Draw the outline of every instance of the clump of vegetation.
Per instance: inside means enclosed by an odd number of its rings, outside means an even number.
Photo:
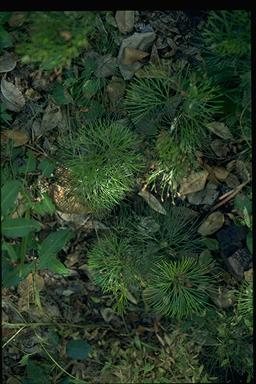
[[[162,262],[157,264],[152,271],[152,276],[144,293],[146,301],[153,307],[156,312],[162,315],[179,318],[186,317],[194,313],[200,313],[208,305],[209,297],[214,291],[214,279],[209,273],[213,266],[211,261],[204,264],[198,263],[198,260],[191,258],[183,258],[182,260],[176,261]]]
[[[134,263],[135,250],[130,242],[126,239],[118,238],[116,234],[111,234],[99,240],[88,254],[88,265],[92,275],[93,281],[106,293],[110,292],[114,295],[117,302],[116,306],[119,312],[122,312],[129,297],[129,290],[133,289],[136,284],[136,276],[137,272]]]
[[[250,32],[251,28],[250,12],[243,10],[234,10],[230,11],[224,10],[219,11],[210,11],[208,17],[207,22],[202,31],[202,36],[205,46],[203,51],[203,55],[207,76],[213,78],[216,83],[220,86],[220,91],[223,102],[223,106],[221,118],[231,129],[235,137],[242,137],[248,147],[246,153],[251,150],[251,36]]]
[[[173,73],[166,69],[162,68],[157,72],[154,66],[145,71],[144,77],[133,80],[128,88],[124,104],[128,114],[135,125],[144,124],[145,126],[155,124],[156,130],[162,130],[157,138],[155,145],[156,159],[157,157],[155,168],[149,176],[148,183],[154,188],[157,183],[160,183],[162,191],[167,190],[167,193],[170,189],[173,191],[183,175],[192,167],[195,162],[195,151],[203,146],[209,134],[208,130],[206,127],[207,123],[211,122],[221,109],[221,103],[218,92],[218,88],[210,79],[206,78],[200,73],[192,72],[190,67],[181,68],[177,68],[177,72]]]
[[[91,12],[87,11],[71,12],[40,12],[30,12],[28,19],[27,33],[22,34],[16,45],[16,53],[22,57],[22,63],[34,63],[39,64],[40,68],[44,70],[51,71],[55,69],[61,69],[70,65],[71,61],[79,55],[83,49],[87,48],[89,44],[88,36],[92,32],[95,15]]]
[[[118,302],[123,302],[126,290],[130,290],[132,286],[150,286],[146,290],[147,303],[149,301],[159,314],[166,315],[187,315],[192,309],[199,310],[204,307],[211,277],[205,274],[211,270],[210,265],[201,266],[197,261],[196,254],[202,247],[201,241],[196,234],[197,224],[196,219],[189,209],[182,207],[167,207],[167,215],[149,215],[149,211],[145,209],[143,216],[139,216],[134,213],[120,221],[113,229],[121,237],[110,235],[96,243],[89,255],[89,266],[95,282],[106,292],[113,292]],[[154,307],[158,301],[160,308]],[[158,290],[158,281],[162,288]],[[195,256],[187,259],[186,255]],[[167,309],[162,309],[165,304]],[[123,250],[119,249],[123,244]],[[171,289],[172,283],[175,288]],[[162,264],[158,266],[160,260]],[[198,284],[195,289],[194,284]]]
[[[63,161],[61,165],[67,169],[67,174],[63,177],[67,179],[72,187],[70,193],[81,205],[85,204],[94,212],[104,209],[111,209],[123,199],[128,191],[130,191],[135,182],[136,175],[142,166],[141,157],[136,151],[137,142],[136,137],[128,128],[116,122],[102,120],[94,124],[90,123],[80,128],[77,133],[72,136],[70,140],[66,138],[60,141],[60,155]]]

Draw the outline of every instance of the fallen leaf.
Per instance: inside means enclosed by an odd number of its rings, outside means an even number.
[[[117,11],[115,15],[115,18],[119,31],[124,34],[132,31],[134,27],[134,11],[128,10],[130,11]]]
[[[120,101],[124,95],[125,91],[126,84],[124,80],[121,78],[116,77],[112,77],[112,78],[108,85],[106,89],[108,96],[110,102],[113,106],[120,102]]]
[[[222,138],[223,139],[233,139],[233,135],[231,133],[229,129],[224,123],[218,122],[213,122],[206,125],[208,129],[216,135]]]
[[[115,316],[115,314],[113,310],[111,308],[105,307],[106,308],[102,308],[101,307],[100,312],[105,322],[109,323]]]
[[[218,139],[215,139],[210,145],[212,149],[217,156],[221,158],[225,158],[228,152],[229,151],[227,146],[222,140]]]
[[[221,288],[217,296],[215,295],[212,296],[212,299],[216,305],[220,308],[227,308],[233,305],[235,301],[235,291],[232,289],[228,290],[228,289],[224,287],[225,288]]]
[[[191,173],[191,175],[187,177],[183,178],[183,179],[180,184],[180,194],[185,195],[189,193],[197,192],[203,190],[205,186],[206,180],[209,173],[205,170],[203,170],[203,171]]]
[[[135,297],[127,290],[126,291],[126,296],[129,301],[134,304],[137,305],[138,303]]]
[[[228,187],[232,188],[232,189],[237,187],[241,184],[240,183],[237,177],[237,176],[231,173],[230,173],[225,180],[225,184],[226,183]]]
[[[15,68],[17,61],[13,53],[5,52],[5,54],[0,57],[0,73],[12,71]]]
[[[130,47],[126,47],[124,50],[124,52],[122,60],[122,64],[132,64],[143,59],[148,56],[149,56],[149,53],[135,48]]]
[[[3,78],[1,81],[1,89],[3,101],[6,105],[6,108],[13,111],[18,112],[25,106],[25,99],[22,94],[20,90],[13,84],[12,83],[7,81]]]
[[[161,204],[150,192],[143,190],[142,190],[137,194],[140,196],[146,201],[151,208],[161,214],[166,215],[166,211]]]
[[[46,132],[51,130],[58,126],[58,125],[62,120],[62,115],[60,107],[52,103],[49,103],[44,112],[43,119],[42,117],[41,127],[42,131]]]
[[[224,214],[218,211],[216,212],[214,212],[208,216],[204,222],[202,223],[198,229],[198,233],[199,233],[204,236],[207,236],[212,234],[216,232],[223,226],[224,222]]]
[[[214,174],[218,180],[223,181],[226,179],[229,174],[229,172],[223,167],[213,166],[212,169],[214,173]]]
[[[24,145],[29,141],[29,137],[27,134],[27,133],[20,131],[9,130],[5,130],[1,132],[1,139],[3,143],[7,143],[9,139],[13,140],[13,144],[15,148],[16,147]]]
[[[123,40],[118,54],[117,62],[119,66],[120,71],[124,79],[127,80],[131,79],[136,71],[144,65],[137,61],[132,64],[123,64],[122,62],[124,54],[124,50],[128,47],[137,49],[145,52],[150,50],[157,35],[153,32],[149,32],[139,33],[137,32]]]

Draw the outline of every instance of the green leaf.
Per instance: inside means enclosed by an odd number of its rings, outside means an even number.
[[[54,86],[52,95],[54,99],[55,102],[59,105],[66,105],[70,103],[71,102],[71,98],[70,96],[65,94],[65,89],[62,84],[58,83],[57,82],[55,86]]]
[[[14,246],[4,241],[2,246],[2,250],[5,250],[8,254],[12,262],[16,262],[18,259]]]
[[[36,170],[36,159],[33,153],[31,152],[29,152],[25,164],[19,167],[19,174],[25,174],[33,172]]]
[[[37,221],[33,219],[19,218],[6,218],[2,223],[2,234],[7,237],[10,238],[24,237],[30,233],[31,232],[40,230],[42,225]]]
[[[240,193],[235,197],[234,204],[235,208],[239,210],[242,214],[244,210],[245,207],[249,216],[252,212],[252,201],[244,194]]]
[[[43,197],[42,201],[41,201],[37,203],[33,206],[33,212],[41,216],[43,216],[47,214],[52,214],[55,212],[56,208],[50,197],[49,197],[47,193],[43,193],[42,195]]]
[[[22,185],[20,181],[16,180],[12,180],[7,182],[6,182],[1,189],[1,213],[2,215],[6,215],[10,210],[14,208],[14,204],[17,198],[18,192],[19,192]]]
[[[48,268],[51,272],[60,274],[66,276],[67,276],[70,274],[70,270],[66,268],[64,264],[57,259],[56,257],[52,257],[49,262],[48,267]],[[40,263],[39,262],[39,266],[40,270],[42,268]],[[45,266],[44,268],[46,268]]]
[[[251,254],[253,254],[252,249],[253,246],[252,241],[253,243],[252,231],[251,231],[247,234],[246,243],[248,248]]]
[[[28,276],[28,274],[34,270],[34,263],[26,264],[22,267],[22,273],[20,267],[19,265],[18,265],[14,267],[13,266],[10,262],[5,259],[7,258],[3,258],[2,263],[2,284],[4,288],[8,288],[17,286],[21,280],[22,280]]]
[[[91,350],[91,346],[86,341],[82,340],[72,340],[68,342],[66,348],[66,352],[67,356],[73,359],[82,360],[86,359]]]
[[[5,48],[11,47],[13,44],[13,39],[11,35],[0,25],[0,51],[4,49]]]
[[[38,167],[38,169],[42,172],[42,176],[45,177],[50,177],[54,170],[56,166],[55,162],[51,161],[47,159],[42,159]]]
[[[51,234],[47,236],[47,238],[43,240],[40,247],[39,254],[40,259],[39,266],[40,269],[51,269],[51,267],[59,269],[60,267],[58,263],[54,260],[57,254],[73,236],[73,232],[72,232],[68,229],[64,229],[66,230],[61,230]],[[64,271],[64,269],[61,270]]]
[[[214,251],[219,249],[219,243],[216,239],[208,238],[203,238],[202,241],[205,246],[211,251]]]

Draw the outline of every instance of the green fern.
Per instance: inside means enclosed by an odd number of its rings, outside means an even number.
[[[208,262],[203,265],[196,260],[191,258],[185,258],[179,261],[159,262],[152,271],[152,275],[151,280],[144,292],[144,296],[147,303],[159,314],[164,316],[175,317],[179,319],[189,316],[194,313],[201,313],[209,303],[209,297],[214,291],[214,282],[213,278],[209,273],[213,266],[213,262]]]
[[[136,136],[126,127],[115,122],[107,121],[102,120],[94,124],[90,123],[80,128],[76,134],[71,139],[63,138],[60,142],[60,155],[62,160],[62,164],[68,171],[68,181],[74,196],[80,204],[85,204],[94,212],[104,209],[110,209],[124,198],[126,193],[130,190],[135,182],[136,173],[142,168],[141,156],[136,153]]]

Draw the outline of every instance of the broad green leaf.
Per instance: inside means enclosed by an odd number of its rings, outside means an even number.
[[[12,238],[23,237],[27,235],[31,232],[40,230],[42,225],[37,221],[33,219],[21,218],[6,218],[2,223],[2,234],[8,238]]]
[[[71,340],[70,342],[69,340],[66,346],[66,352],[67,356],[73,359],[82,360],[86,359],[91,350],[91,346],[86,341],[82,340]]]
[[[2,284],[4,288],[14,287],[18,285],[20,281],[26,278],[29,274],[31,272],[34,270],[34,263],[26,264],[22,267],[22,274],[20,269],[21,267],[18,265],[14,267],[13,266],[10,262],[5,259],[7,258],[3,258],[2,263]]]
[[[13,38],[0,24],[0,51],[4,49],[4,48],[8,48],[12,46],[13,44]]]
[[[252,247],[253,249],[253,242],[252,231],[251,231],[247,234],[246,243],[248,248],[251,254],[253,254]]]
[[[219,249],[219,242],[215,239],[207,238],[203,238],[205,239],[202,239],[203,244],[211,251],[214,251]]]
[[[56,166],[56,164],[54,162],[47,159],[43,159],[39,164],[38,169],[42,172],[42,176],[45,177],[50,177]]]
[[[52,95],[56,104],[60,105],[64,105],[69,104],[72,100],[70,96],[66,93],[65,94],[65,90],[62,84],[58,83],[56,83],[53,89],[53,91]]]
[[[39,265],[39,269],[49,269],[51,272],[60,274],[66,276],[67,276],[70,274],[70,270],[66,268],[64,264],[55,257],[57,256],[51,256],[53,257],[48,260],[48,264],[46,265],[44,261],[42,263],[40,259]]]
[[[15,250],[14,246],[4,241],[2,246],[2,250],[5,250],[8,254],[12,262],[16,262],[18,259],[17,254]]]
[[[18,193],[20,190],[22,185],[20,181],[16,180],[12,180],[7,182],[6,182],[1,189],[1,213],[2,215],[6,215],[10,210],[14,208],[14,205],[17,198]]]
[[[36,170],[36,159],[33,153],[31,152],[29,152],[25,164],[19,167],[19,173],[21,174],[25,174],[33,172]]]
[[[249,215],[251,215],[252,211],[252,202],[248,197],[248,196],[242,193],[240,193],[235,197],[234,204],[235,208],[239,210],[242,214],[244,210],[245,207]]]
[[[50,197],[45,193],[41,195],[43,196],[43,197],[42,201],[39,202],[34,204],[33,208],[33,212],[41,216],[43,216],[47,214],[52,214],[55,212],[56,208]]]
[[[72,232],[68,229],[64,229],[66,230],[61,230],[51,234],[47,236],[47,238],[43,240],[40,247],[39,254],[40,259],[39,268],[42,269],[46,268],[50,268],[51,263],[51,259],[54,259],[57,254],[73,236],[73,232]]]

